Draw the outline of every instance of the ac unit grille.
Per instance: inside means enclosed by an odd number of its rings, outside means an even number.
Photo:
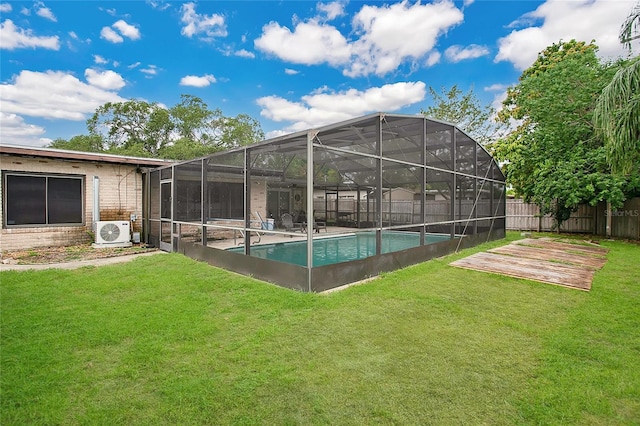
[[[112,242],[117,241],[121,233],[120,228],[117,224],[111,223],[103,224],[100,230],[100,235],[102,239],[106,242]]]

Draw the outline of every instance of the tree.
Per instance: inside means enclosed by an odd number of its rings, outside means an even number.
[[[134,99],[124,102],[109,102],[99,107],[87,122],[87,126],[91,136],[101,136],[105,142],[107,151],[120,154],[149,156],[154,157],[158,156],[159,150],[169,142],[174,126],[170,118],[169,111],[157,104]]]
[[[97,135],[77,135],[68,140],[59,138],[50,143],[48,147],[59,149],[94,152],[104,152],[104,143],[101,137]]]
[[[87,126],[92,137],[99,137],[104,143],[103,149],[107,152],[130,155],[182,159],[195,158],[218,151],[259,141],[265,137],[258,121],[244,114],[233,117],[225,117],[220,109],[210,110],[203,100],[191,95],[182,95],[180,103],[168,109],[157,104],[134,99],[118,103],[107,103],[98,108],[91,118],[87,121]]]
[[[601,64],[596,56],[597,46],[574,40],[551,45],[541,52],[533,65],[522,73],[517,86],[509,88],[498,119],[506,123],[513,119],[519,123],[516,129],[495,144],[494,153],[497,159],[506,163],[504,168],[508,181],[519,195],[527,201],[539,204],[542,214],[552,213],[557,227],[582,203],[596,204],[600,201],[607,201],[619,206],[625,198],[624,192],[628,182],[611,174],[606,159],[606,152],[602,139],[597,137],[592,121],[594,108],[600,92],[611,79],[620,64]]]
[[[218,109],[210,111],[207,105],[199,98],[191,95],[181,94],[181,102],[170,109],[170,114],[176,130],[180,138],[185,138],[191,141],[207,145],[208,133],[216,128],[216,121],[222,116],[222,112]]]
[[[240,114],[234,117],[220,119],[221,130],[220,137],[221,145],[226,149],[247,145],[263,140],[265,136],[263,131],[259,122],[246,114]]]
[[[501,126],[495,119],[495,109],[490,105],[482,105],[471,88],[466,94],[454,84],[448,91],[443,87],[439,94],[433,87],[429,87],[429,92],[433,101],[433,105],[421,110],[421,113],[429,118],[433,118],[454,124],[471,136],[478,142],[485,145],[494,140],[499,134]]]

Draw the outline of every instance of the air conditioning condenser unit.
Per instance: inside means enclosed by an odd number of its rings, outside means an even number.
[[[130,223],[127,221],[99,221],[95,223],[95,242],[94,247],[128,247],[132,245],[130,235]]]

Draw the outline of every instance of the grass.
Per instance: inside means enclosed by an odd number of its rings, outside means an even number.
[[[506,239],[381,276],[368,283],[325,295],[294,292],[211,267],[176,254],[152,256],[119,265],[73,270],[1,272],[0,425],[46,424],[358,424],[520,424],[633,425],[640,421],[640,246],[622,242],[602,241],[610,250],[606,267],[596,273],[591,293],[450,267],[452,260],[520,238],[513,232]]]

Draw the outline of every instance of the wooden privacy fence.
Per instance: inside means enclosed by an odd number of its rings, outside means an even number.
[[[506,230],[533,231],[553,231],[553,220],[549,215],[541,217],[539,207],[534,204],[525,203],[523,199],[507,199],[506,204]],[[560,228],[560,232],[577,233],[588,233],[598,235],[606,235],[607,214],[606,203],[601,203],[596,206],[582,205],[570,217],[567,221],[563,222]],[[622,207],[611,211],[611,236],[619,238],[634,239],[640,239],[640,198],[634,198],[626,201]]]
[[[359,201],[354,199],[323,199],[314,201],[314,211],[315,217],[333,223],[365,223],[370,224],[376,222],[376,201],[363,199]],[[396,225],[422,223],[420,207],[422,201],[405,200],[382,200],[382,223]],[[456,216],[453,218],[451,200],[428,200],[425,204],[425,222],[430,223],[436,223],[450,221],[458,219],[463,220],[470,217],[475,200],[459,200],[455,202]],[[478,218],[489,217],[495,214],[490,200],[479,200],[476,204],[476,213]]]

